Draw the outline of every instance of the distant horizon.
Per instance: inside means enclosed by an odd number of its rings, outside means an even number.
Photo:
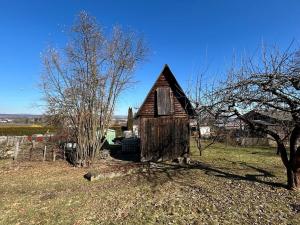
[[[6,116],[39,116],[46,115],[45,113],[41,114],[36,114],[20,113],[0,113],[0,117],[8,115]],[[119,117],[127,116],[126,114],[114,114],[113,117],[116,117],[121,116]]]

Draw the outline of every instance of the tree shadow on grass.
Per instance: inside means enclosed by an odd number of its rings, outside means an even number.
[[[258,178],[276,177],[275,175],[268,171],[248,164],[244,162],[236,162],[239,164],[250,169],[255,170],[253,174],[240,175],[229,171],[227,168],[216,168],[208,164],[202,163],[198,161],[193,161],[190,165],[171,164],[162,162],[158,163],[149,163],[145,172],[145,168],[141,174],[142,177],[146,178],[146,180],[152,184],[152,188],[164,182],[173,181],[175,177],[184,176],[184,172],[197,169],[202,171],[206,174],[212,176],[219,177],[231,180],[235,180],[254,182],[267,185],[273,187],[288,188],[285,184],[277,182],[270,181],[266,181]],[[258,172],[259,174],[255,173]]]
[[[275,157],[277,156],[276,152],[277,154],[277,149],[274,149],[267,148],[263,149],[265,151],[254,151],[249,154],[256,155],[257,155],[265,157]]]
[[[184,169],[180,168],[175,165],[164,163],[159,163],[148,162],[144,163],[142,168],[138,174],[138,178],[140,182],[145,182],[145,179],[149,185],[150,184],[151,190],[155,193],[157,188],[161,185],[167,182],[170,182],[175,181],[176,178],[184,175]]]
[[[223,160],[235,165],[239,165],[244,167],[249,168],[259,173],[260,174],[247,174],[246,173],[245,178],[249,178],[246,180],[252,180],[256,182],[258,177],[274,177],[276,176],[272,173],[264,169],[253,166],[248,164],[244,162],[236,162],[227,160]]]
[[[245,163],[239,163],[246,167],[250,168],[258,172],[259,172],[259,174],[253,173],[255,174],[247,174],[243,175],[235,174],[231,172],[224,170],[223,170],[199,163],[196,163],[198,164],[192,166],[193,169],[199,169],[204,170],[205,174],[212,175],[217,177],[221,177],[232,180],[239,180],[246,181],[255,182],[267,185],[274,187],[282,187],[286,188],[286,185],[282,183],[270,181],[267,181],[259,179],[261,177],[265,178],[268,177],[274,177],[276,176],[271,173],[263,169],[252,166]]]

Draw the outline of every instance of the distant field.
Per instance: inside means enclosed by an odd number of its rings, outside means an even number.
[[[55,130],[55,128],[47,126],[36,125],[32,124],[34,125],[1,125],[0,128],[0,136],[18,136],[38,134],[44,134],[47,132],[54,132]]]
[[[89,169],[75,168],[62,161],[52,162],[24,162],[14,165],[11,160],[0,160],[0,224],[208,224],[213,225],[222,224],[300,224],[300,193],[288,191],[285,187],[286,181],[285,172],[279,158],[275,153],[275,149],[267,148],[250,148],[228,147],[218,144],[204,152],[203,156],[200,157],[196,149],[192,146],[192,159],[198,161],[194,166],[188,167],[173,166],[161,164],[159,168],[120,177],[89,182],[82,177]],[[95,167],[99,171],[112,170],[116,164],[125,166],[127,162],[104,161]]]

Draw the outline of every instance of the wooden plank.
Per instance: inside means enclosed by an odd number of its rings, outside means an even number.
[[[170,88],[166,87],[160,87],[156,89],[157,95],[157,111],[158,115],[170,115],[171,113],[171,103],[170,92]]]

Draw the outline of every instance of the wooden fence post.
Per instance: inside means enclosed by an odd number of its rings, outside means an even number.
[[[31,143],[32,145],[30,149],[30,155],[29,156],[31,161],[32,159],[32,154],[34,150],[35,146],[35,140],[32,140]]]
[[[56,160],[56,149],[57,148],[53,147],[53,162],[57,161]]]
[[[46,159],[46,155],[47,147],[45,144],[43,155],[43,163]]]
[[[6,143],[6,147],[10,146],[9,145],[9,136],[7,134]]]
[[[64,161],[66,158],[66,147],[64,142],[63,149],[63,155],[64,153],[63,157]]]
[[[17,160],[17,158],[19,150],[19,141],[17,140],[15,149],[14,154],[13,160]]]

